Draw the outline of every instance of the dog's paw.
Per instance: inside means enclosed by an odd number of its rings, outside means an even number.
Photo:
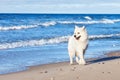
[[[70,63],[70,65],[73,65],[73,63]]]
[[[79,65],[86,65],[86,62],[84,60],[80,60],[79,63]]]

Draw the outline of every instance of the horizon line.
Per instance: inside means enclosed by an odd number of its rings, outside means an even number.
[[[99,14],[104,15],[102,14],[111,15],[115,15],[113,14],[117,15],[118,14],[119,16],[120,13],[23,13],[19,12],[21,13],[16,12],[16,13],[15,12],[13,13],[12,12],[8,13],[4,12],[6,13],[0,13],[0,14],[83,14],[83,15],[90,14]]]

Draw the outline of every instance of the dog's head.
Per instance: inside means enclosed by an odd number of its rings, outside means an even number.
[[[79,27],[75,25],[74,36],[75,39],[78,40],[81,38],[87,38],[87,33],[85,27],[86,26],[80,27]]]

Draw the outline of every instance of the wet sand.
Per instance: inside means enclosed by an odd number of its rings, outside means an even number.
[[[62,62],[53,64],[39,65],[41,66],[29,67],[31,68],[25,71],[13,73],[8,74],[0,75],[0,80],[120,80],[120,52],[116,51],[118,52],[112,52],[108,54],[105,54],[108,56],[101,58],[87,60],[87,65],[79,65],[75,63],[74,65],[70,65],[69,62]]]

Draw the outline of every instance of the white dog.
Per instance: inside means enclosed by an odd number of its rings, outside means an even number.
[[[84,54],[88,44],[88,37],[87,32],[84,26],[80,28],[81,27],[75,26],[74,34],[69,38],[68,45],[68,49],[70,60],[70,64],[73,64],[73,58],[76,57],[76,62],[80,64],[86,64],[86,62],[84,58]]]

